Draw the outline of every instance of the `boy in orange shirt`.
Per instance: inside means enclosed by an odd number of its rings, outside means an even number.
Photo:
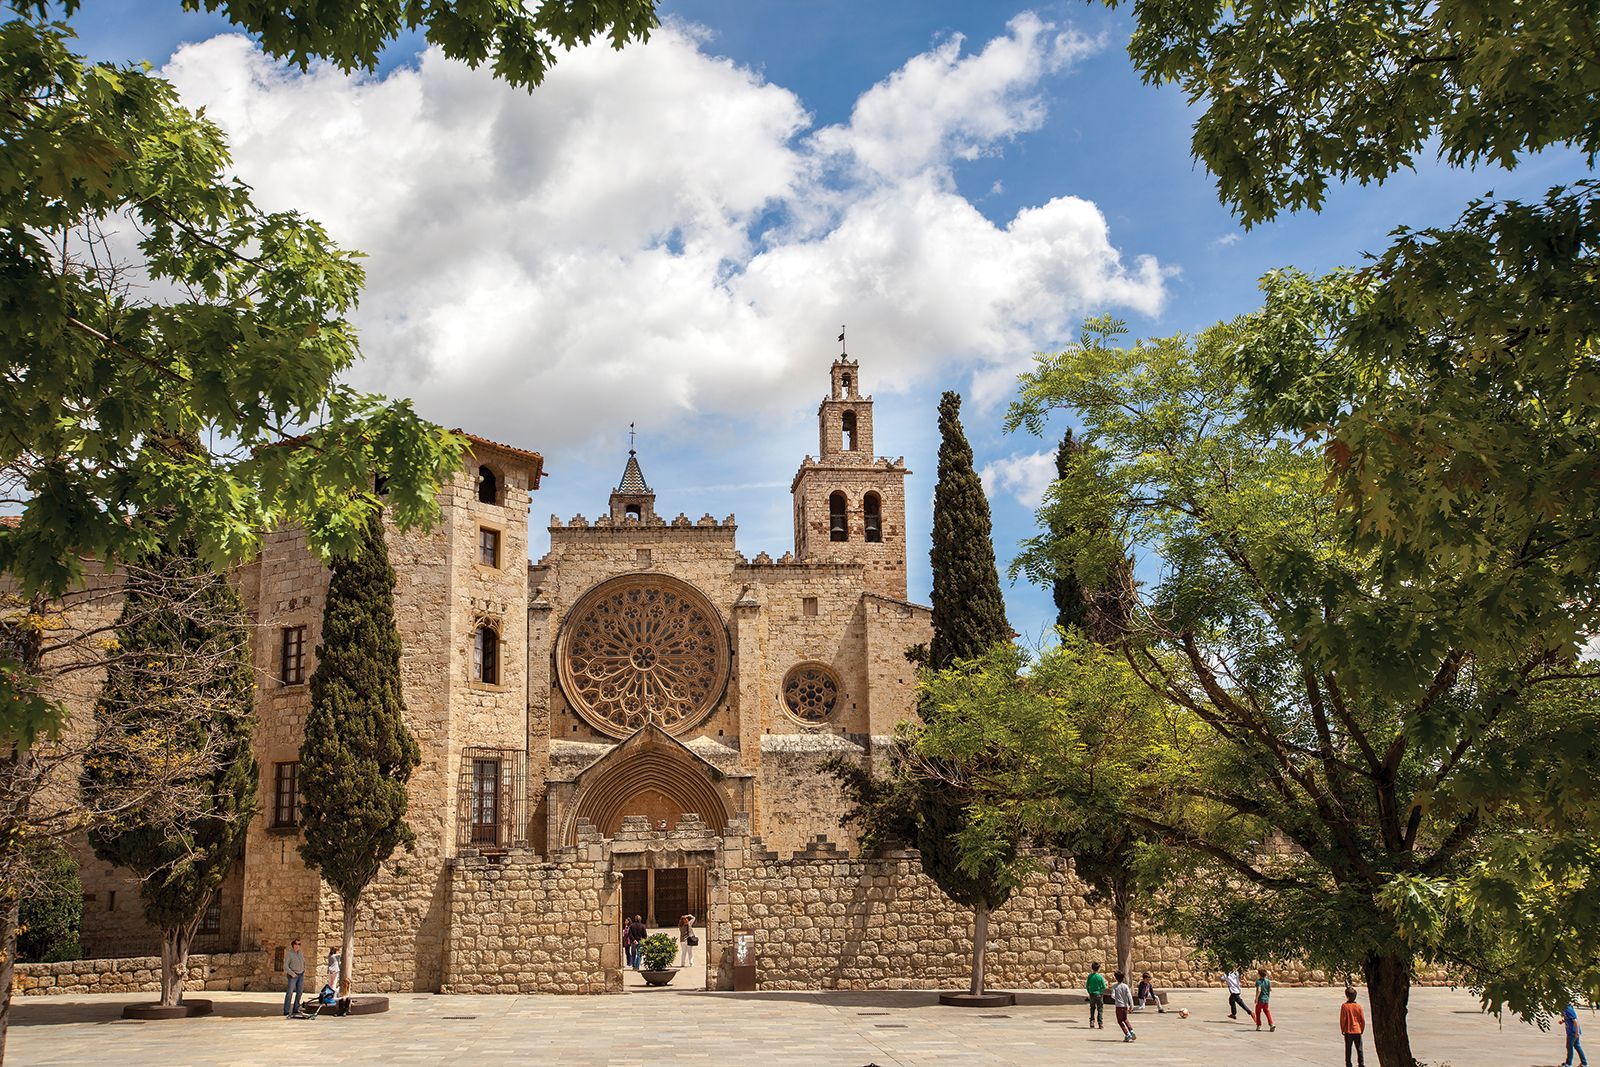
[[[1357,991],[1352,987],[1346,987],[1345,992],[1346,1002],[1341,1006],[1339,1018],[1340,1030],[1344,1037],[1346,1067],[1351,1067],[1351,1049],[1354,1048],[1357,1059],[1357,1067],[1365,1067],[1362,1038],[1365,1028],[1365,1022],[1363,1010],[1357,1002]]]

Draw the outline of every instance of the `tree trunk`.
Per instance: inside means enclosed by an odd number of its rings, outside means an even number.
[[[352,988],[351,978],[353,970],[353,946],[358,898],[353,897],[343,901],[343,928],[341,958],[340,989],[335,992],[341,998],[348,997]]]
[[[980,903],[974,907],[973,949],[970,991],[973,995],[980,995],[985,991],[984,976],[989,909],[987,903]]]
[[[1121,971],[1128,980],[1132,983],[1132,953],[1133,949],[1132,912],[1130,896],[1125,880],[1119,879],[1112,889],[1111,903],[1115,924],[1116,956],[1116,970]]]
[[[1379,1064],[1383,1067],[1416,1067],[1410,1044],[1407,1019],[1409,994],[1412,977],[1412,960],[1410,956],[1371,954],[1362,961],[1372,1016],[1371,1036]]]
[[[17,929],[19,921],[20,897],[14,890],[4,895],[10,899],[4,906],[3,920],[4,927],[0,937],[0,1065],[4,1062],[6,1041],[13,987]]]
[[[160,1006],[173,1007],[182,1003],[188,959],[195,932],[202,917],[196,916],[193,920],[178,927],[162,930],[162,965]]]

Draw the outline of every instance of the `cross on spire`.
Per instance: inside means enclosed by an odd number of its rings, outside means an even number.
[[[841,327],[841,331],[837,338],[841,345],[841,356],[846,355],[845,344],[846,328],[843,324]]]
[[[633,454],[635,450],[635,424],[631,421],[629,425],[630,447],[630,454]]]

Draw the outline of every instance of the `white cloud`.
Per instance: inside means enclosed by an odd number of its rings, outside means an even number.
[[[1030,509],[1039,507],[1046,491],[1056,477],[1056,452],[1052,449],[1033,453],[1018,453],[986,464],[979,472],[987,494],[992,500],[998,492],[1008,492],[1020,503]]]
[[[339,242],[367,253],[368,289],[357,318],[367,356],[356,384],[418,399],[419,411],[442,422],[544,450],[583,444],[631,419],[660,431],[697,416],[793,414],[795,389],[809,398],[839,322],[849,323],[851,347],[879,391],[972,374],[979,404],[1003,395],[1032,352],[1070,334],[1085,313],[1117,308],[1155,314],[1163,298],[1163,270],[1148,256],[1124,263],[1095,204],[1063,195],[995,225],[956,189],[955,162],[993,151],[1042,122],[1044,81],[1093,46],[1026,14],[974,54],[951,37],[862,93],[847,124],[817,129],[794,93],[707,51],[703,33],[669,23],[640,48],[584,48],[564,56],[545,85],[530,95],[425,51],[416,67],[355,79],[323,66],[304,75],[268,61],[243,37],[222,36],[180,49],[164,72],[230,136],[237,170],[266,207],[299,209],[324,223]]]
[[[1230,247],[1239,243],[1242,239],[1242,235],[1236,232],[1217,237],[1211,244],[1215,247]]]

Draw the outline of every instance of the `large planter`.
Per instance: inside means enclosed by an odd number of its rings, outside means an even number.
[[[644,969],[639,972],[647,984],[653,986],[664,986],[670,983],[678,970],[674,968],[657,970]]]

